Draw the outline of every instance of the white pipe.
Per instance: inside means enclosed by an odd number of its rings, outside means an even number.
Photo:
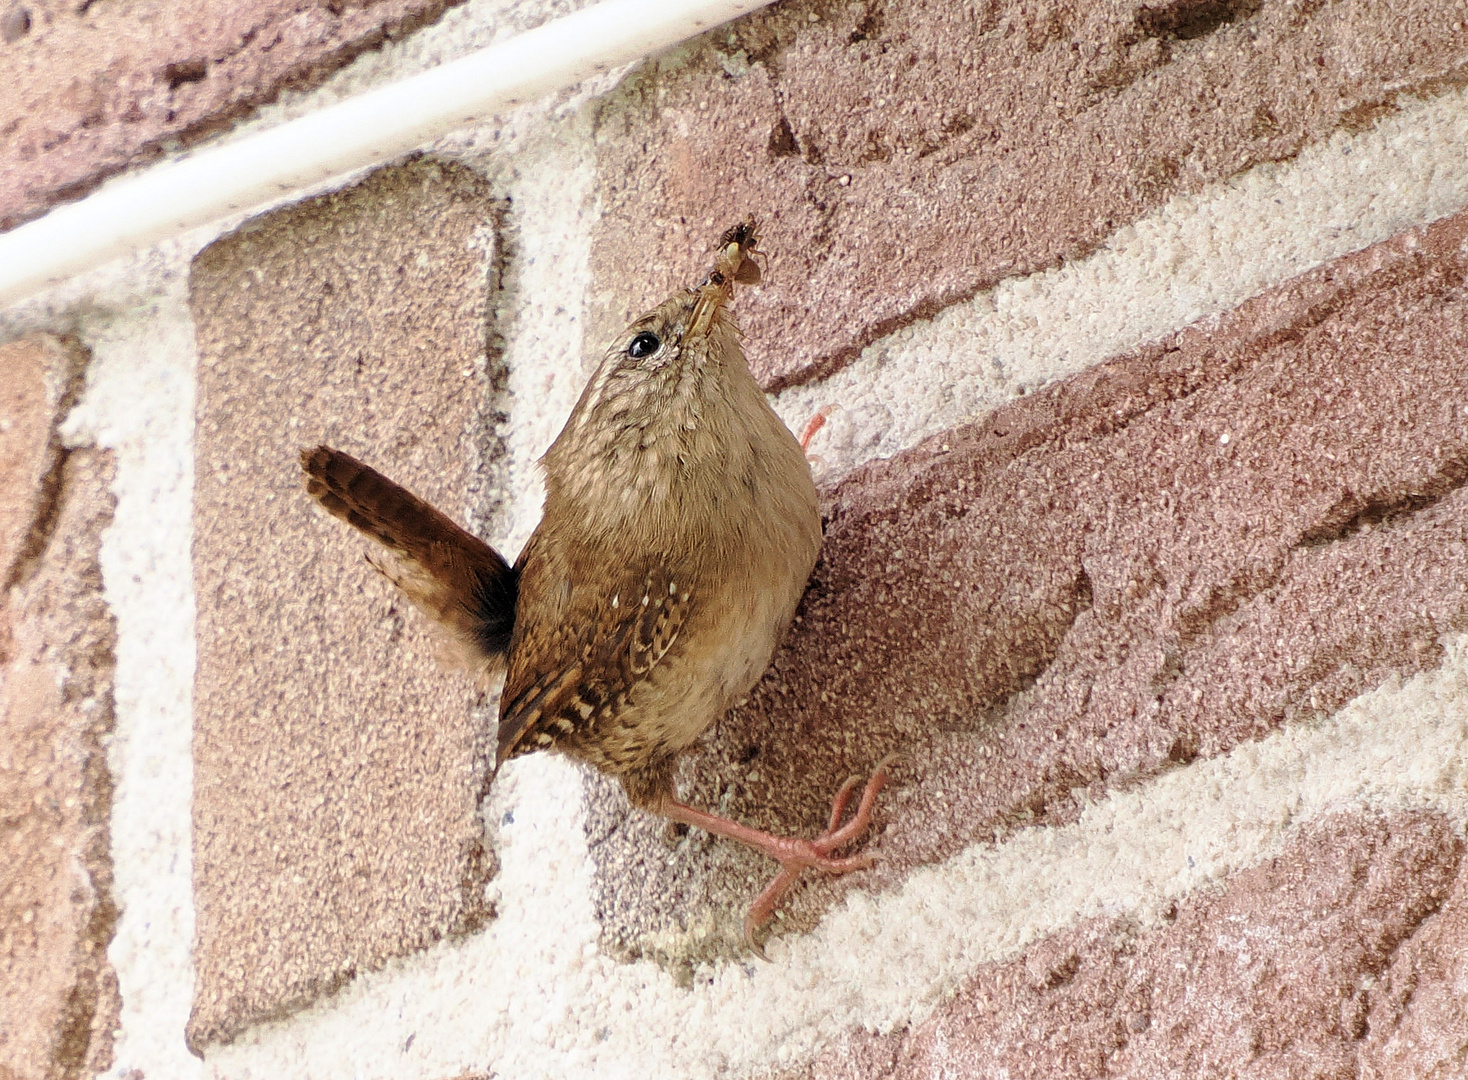
[[[607,0],[433,69],[362,94],[269,129],[212,147],[110,184],[78,202],[66,205],[0,236],[0,308],[125,253],[138,250],[235,212],[262,206],[288,193],[365,166],[387,161],[454,130],[677,43],[767,4],[772,0]]]

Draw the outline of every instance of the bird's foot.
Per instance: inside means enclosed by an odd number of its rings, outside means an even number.
[[[810,868],[833,874],[842,874],[870,867],[876,860],[871,854],[834,858],[831,853],[859,838],[869,827],[876,798],[888,781],[887,770],[896,758],[894,753],[883,758],[866,782],[855,814],[843,825],[842,820],[851,797],[861,784],[861,778],[853,776],[845,782],[834,798],[827,830],[815,839],[779,837],[668,799],[661,808],[668,817],[741,842],[779,862],[782,868],[751,905],[745,919],[745,937],[752,951],[761,958],[769,960],[756,933],[773,915],[776,908],[798,879],[803,870]]]
[[[810,443],[828,421],[830,412],[837,406],[827,405],[818,410],[807,423],[802,433],[797,439],[803,451],[808,453]]]

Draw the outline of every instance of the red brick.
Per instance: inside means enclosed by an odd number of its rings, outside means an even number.
[[[71,0],[7,0],[6,32],[0,40],[0,61],[6,69],[6,93],[0,96],[0,230],[37,216],[56,203],[79,197],[116,172],[155,158],[173,146],[194,142],[274,100],[284,90],[312,87],[360,54],[435,20],[457,0],[325,0],[303,3],[291,0],[162,4],[149,0],[108,0],[103,4]]]
[[[301,1007],[362,972],[447,936],[471,931],[492,916],[483,889],[495,866],[477,815],[493,754],[492,720],[474,713],[479,696],[466,677],[435,661],[442,649],[423,621],[363,557],[369,543],[317,509],[302,487],[297,451],[324,441],[364,458],[451,513],[487,508],[494,467],[494,361],[489,355],[494,209],[484,179],[462,167],[418,159],[375,173],[357,186],[259,218],[200,253],[191,272],[191,302],[200,354],[196,456],[194,568],[198,608],[193,817],[197,984],[188,1035],[192,1047],[231,1037],[249,1023]]]
[[[104,601],[98,555],[102,534],[112,518],[111,463],[105,451],[62,449],[54,428],[75,397],[86,356],[74,343],[39,335],[0,348],[0,370],[7,372],[7,390],[0,402],[0,502],[7,509],[0,616],[0,894],[0,1075],[26,1080],[93,1075],[111,1063],[112,1035],[119,1013],[116,979],[105,954],[118,914],[112,897],[109,834],[111,784],[102,739],[112,726],[113,621]]]
[[[1459,873],[1452,892],[1440,910],[1398,949],[1392,963],[1368,998],[1370,1008],[1365,1017],[1366,1033],[1359,1056],[1361,1077],[1367,1080],[1413,1077],[1422,1080],[1447,1080],[1468,1075],[1468,945],[1468,874]]]
[[[1380,819],[1345,813],[1307,827],[1275,860],[1229,878],[1221,895],[1200,895],[1175,906],[1170,925],[1147,930],[1125,920],[1095,920],[1037,943],[1014,961],[985,966],[932,1016],[912,1028],[886,1037],[857,1035],[786,1080],[952,1075],[1057,1080],[1101,1078],[1355,1078],[1362,1052],[1394,1038],[1395,974],[1428,956],[1438,973],[1450,955],[1437,928],[1450,915],[1443,902],[1463,891],[1462,842],[1439,814],[1406,813]],[[1412,1066],[1443,1062],[1427,1057],[1398,1063],[1401,1075],[1421,1075]],[[1439,1032],[1441,1045],[1464,1044],[1460,1033]],[[1439,977],[1432,985],[1438,997],[1449,990]]]
[[[1468,288],[1468,213],[1340,260],[1141,353],[1110,362],[889,460],[868,465],[828,492],[826,544],[796,625],[747,707],[730,715],[684,772],[687,796],[772,831],[818,832],[832,791],[893,749],[906,755],[879,807],[878,869],[836,880],[816,877],[792,904],[787,928],[807,927],[841,890],[890,886],[915,867],[1025,824],[1074,820],[1078,790],[1088,798],[1334,709],[1387,678],[1436,666],[1442,634],[1468,630]],[[682,858],[665,849],[657,823],[625,812],[610,793],[590,809],[607,945],[633,954],[657,945],[674,962],[739,948],[738,914],[770,868],[729,843]],[[716,930],[703,940],[680,939],[679,929],[711,920]]]
[[[600,218],[592,264],[603,299],[591,326],[598,341],[704,266],[707,236],[750,212],[764,218],[774,259],[766,287],[740,300],[752,364],[766,385],[776,388],[833,370],[878,336],[997,283],[1089,253],[1119,227],[1176,196],[1264,161],[1285,159],[1334,131],[1362,126],[1404,92],[1432,93],[1455,80],[1468,56],[1468,22],[1451,0],[1349,0],[1329,4],[1244,1],[1116,4],[1097,0],[922,0],[894,5],[874,0],[862,4],[785,3],[740,21],[665,61],[652,62],[601,108],[598,133]]]

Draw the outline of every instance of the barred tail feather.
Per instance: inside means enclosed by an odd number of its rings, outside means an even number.
[[[396,565],[389,569],[373,563],[431,618],[446,628],[470,653],[476,665],[492,670],[501,666],[510,643],[518,590],[518,574],[496,551],[425,502],[354,457],[323,445],[300,453],[300,463],[306,475],[306,490],[324,509],[380,543],[396,556]]]

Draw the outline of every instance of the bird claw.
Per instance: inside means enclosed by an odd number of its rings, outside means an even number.
[[[807,423],[798,439],[802,452],[808,452],[810,442],[814,439],[815,435],[823,428],[828,419],[830,409],[828,405],[817,411]]]
[[[780,862],[781,870],[750,906],[745,923],[745,937],[752,951],[761,958],[768,959],[755,933],[770,919],[781,900],[807,867],[836,875],[868,868],[876,861],[870,854],[836,858],[830,853],[860,837],[869,826],[876,797],[888,782],[887,771],[899,755],[889,754],[881,760],[867,780],[856,811],[850,821],[840,824],[850,799],[862,782],[856,776],[845,781],[833,800],[828,827],[821,835],[811,840],[780,837],[678,801],[667,792],[653,808],[671,820],[693,826],[710,833],[738,841]]]
[[[812,840],[770,838],[773,843],[759,848],[780,861],[781,869],[750,906],[745,919],[745,939],[751,951],[762,960],[770,960],[756,934],[770,919],[779,903],[798,880],[803,869],[811,868],[834,874],[843,874],[872,867],[877,857],[866,854],[842,858],[832,858],[829,853],[858,838],[869,826],[876,797],[888,782],[887,770],[898,757],[894,752],[880,761],[867,781],[855,815],[843,826],[841,822],[850,798],[861,782],[860,776],[848,777],[833,799],[829,824],[825,832]]]
[[[822,407],[813,414],[803,429],[798,439],[801,449],[812,463],[820,460],[818,456],[809,454],[810,444],[827,423],[833,411],[842,411],[843,407],[838,403],[831,403]]]

